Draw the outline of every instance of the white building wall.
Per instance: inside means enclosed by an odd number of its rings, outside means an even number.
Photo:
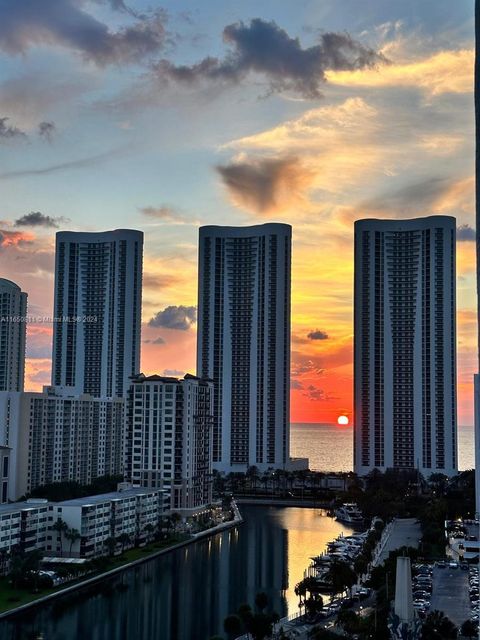
[[[26,330],[27,294],[21,291],[20,286],[9,280],[0,277],[0,335],[2,347],[0,351],[0,391],[23,391],[24,385]]]
[[[52,367],[52,384],[73,387],[76,394],[88,393],[95,397],[122,397],[129,385],[129,377],[138,373],[140,368],[140,345],[142,276],[143,233],[139,231],[122,229],[97,233],[77,232],[58,232],[56,240],[55,290],[54,314],[56,318],[54,325]]]
[[[436,472],[452,475],[457,472],[455,277],[455,219],[447,216],[432,216],[410,220],[360,220],[355,223],[355,363],[355,420],[354,441],[355,471],[363,476],[375,467],[383,470],[394,467],[417,469],[426,476]]]
[[[252,464],[264,471],[270,467],[283,468],[289,465],[290,324],[291,229],[289,225],[272,223],[248,227],[229,227],[209,226],[200,228],[199,261],[197,366],[197,374],[215,380],[215,411],[213,445],[213,467],[220,471],[244,471]]]

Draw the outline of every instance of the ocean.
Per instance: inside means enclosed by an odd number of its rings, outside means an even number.
[[[311,469],[321,471],[341,471],[345,472],[352,471],[353,465],[353,426],[342,426],[318,423],[291,423],[291,457],[309,457]],[[474,468],[474,434],[472,426],[463,426],[458,428],[458,442],[459,470],[465,470]]]

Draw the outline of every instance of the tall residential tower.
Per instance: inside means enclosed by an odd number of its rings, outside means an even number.
[[[290,225],[270,223],[251,227],[232,227],[208,226],[200,228],[199,263],[197,375],[213,379],[215,386],[213,439],[213,467],[220,471],[244,471],[253,464],[263,471],[270,467],[283,468],[289,463],[290,325],[291,231]]]
[[[139,230],[121,230],[95,233],[81,232],[58,232],[56,238],[55,286],[52,385],[72,387],[77,394],[86,393],[94,397],[122,397],[129,387],[129,378],[140,371],[140,348],[143,236]]]
[[[25,352],[26,338],[26,322],[27,294],[21,291],[20,287],[12,281],[0,277],[0,391],[23,391],[24,387]]]
[[[417,469],[426,476],[436,472],[452,475],[457,472],[455,273],[456,223],[454,217],[432,216],[410,220],[360,220],[355,223],[355,287],[354,316],[355,330],[354,361],[355,383],[354,387],[355,419],[354,465],[356,473],[363,475],[375,468]]]

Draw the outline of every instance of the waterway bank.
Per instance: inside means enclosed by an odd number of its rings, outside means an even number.
[[[199,541],[240,525],[244,521],[236,504],[233,505],[235,515],[234,519],[193,535],[190,538],[166,547],[152,551],[139,558],[103,572],[81,580],[64,587],[60,587],[56,590],[44,595],[40,595],[36,598],[19,606],[14,606],[7,610],[0,612],[0,620],[17,616],[32,608],[44,605],[55,599],[61,598],[78,591],[87,589],[104,581],[106,581],[128,570],[166,554],[171,553]]]
[[[342,534],[347,535],[353,530],[316,509],[307,508],[240,505],[244,523],[175,550],[123,571],[109,580],[106,588],[77,591],[66,598],[59,598],[23,612],[21,616],[5,619],[0,626],[0,640],[25,640],[42,634],[45,640],[83,640],[88,637],[97,640],[208,640],[216,634],[223,635],[223,619],[247,601],[253,605],[256,592],[266,592],[273,608],[282,618],[298,611],[298,599],[294,590],[311,558],[325,550],[327,542]]]
[[[309,499],[301,500],[303,499],[287,499],[271,497],[273,498],[257,498],[253,496],[248,496],[244,497],[235,497],[237,504],[244,505],[257,505],[272,506],[293,507],[321,509],[330,509],[333,503]]]

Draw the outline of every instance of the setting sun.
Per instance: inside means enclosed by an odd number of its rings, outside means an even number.
[[[347,425],[349,424],[349,420],[348,416],[344,415],[340,415],[337,420],[338,425]]]

